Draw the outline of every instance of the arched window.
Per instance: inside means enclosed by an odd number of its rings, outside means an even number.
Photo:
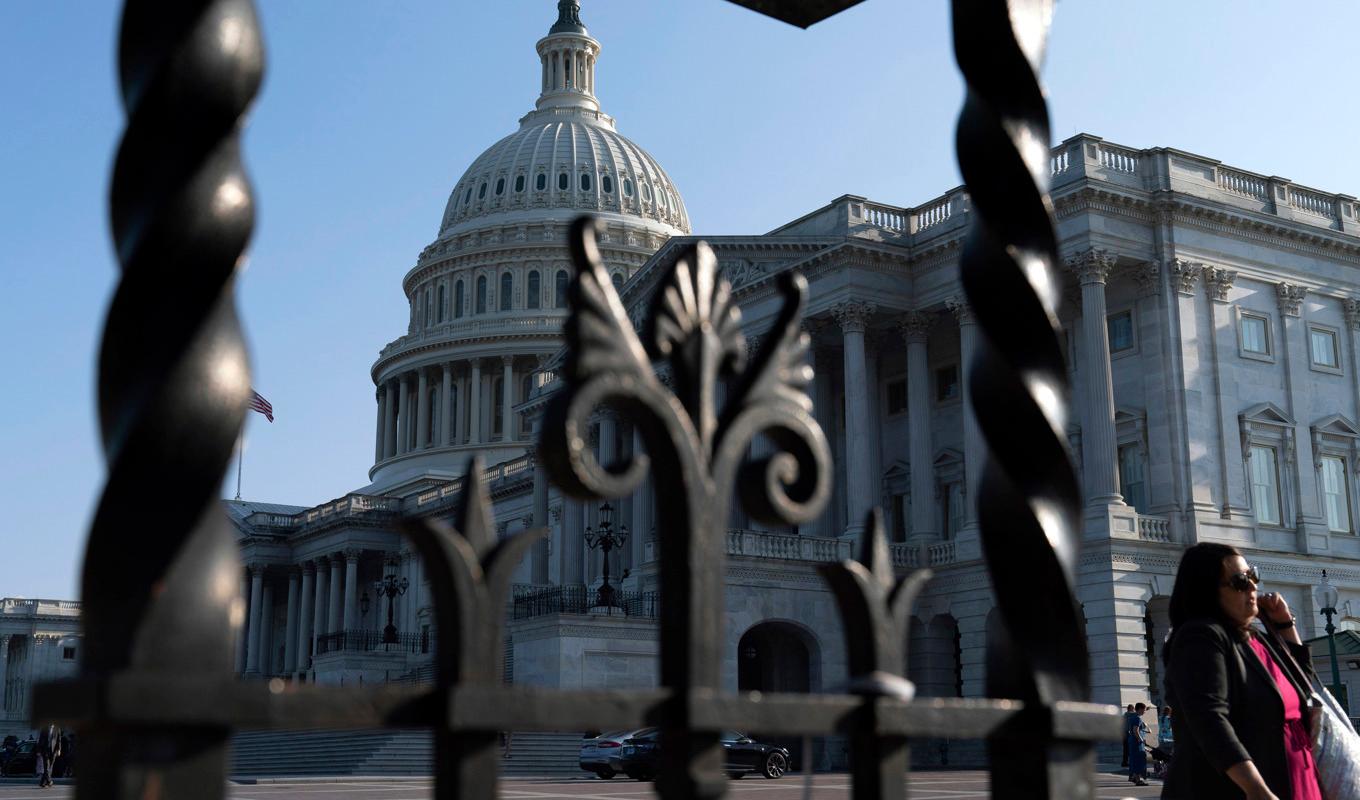
[[[517,175],[515,182],[515,192],[519,193],[523,191],[525,187],[525,175]]]
[[[643,182],[641,185],[641,194],[643,199],[647,201],[651,201],[651,188],[649,183]]]
[[[630,198],[633,196],[633,184],[630,178],[625,177],[623,180],[623,195]]]
[[[505,179],[502,177],[497,179],[495,190],[495,194],[499,196],[503,194],[505,186]]]
[[[589,173],[582,173],[580,176],[580,189],[587,192],[591,190],[591,181]]]
[[[454,318],[462,318],[464,311],[464,286],[461,279],[456,282],[454,292],[454,307],[453,314]]]
[[[446,313],[446,295],[444,285],[441,283],[438,288],[437,311],[437,321],[441,323],[444,322]]]
[[[479,276],[477,280],[476,287],[475,313],[480,314],[485,314],[487,309],[487,284],[485,276]]]
[[[608,194],[612,194],[613,190],[613,183],[612,178],[609,174],[602,175],[601,183],[604,193]]]
[[[554,307],[558,309],[565,309],[567,306],[567,298],[568,276],[566,270],[560,270],[556,273],[555,280],[555,296]]]
[[[427,327],[434,323],[432,290],[426,289],[424,293],[424,300],[425,304],[424,313],[424,322]]]
[[[513,289],[513,277],[511,273],[507,272],[502,274],[500,282],[499,301],[499,311],[507,311],[511,310],[511,306]]]
[[[559,173],[558,186],[560,190],[567,190],[569,187],[569,175],[565,172]]]
[[[666,193],[659,188],[657,191],[657,201],[659,206],[664,209],[667,205],[666,198]]]
[[[462,419],[459,401],[458,385],[456,381],[450,387],[450,417],[449,421],[450,429],[450,435],[449,439],[452,444],[458,444],[457,436],[459,431],[459,424],[458,420]]]
[[[533,309],[540,309],[541,287],[540,273],[536,270],[531,270],[527,277],[526,300],[526,308]]]
[[[469,185],[465,194],[464,203],[465,204],[471,201],[472,194],[474,187],[471,185]]]
[[[493,409],[493,416],[492,431],[493,435],[498,435],[502,433],[503,429],[503,392],[504,386],[502,377],[497,377],[493,379],[493,397],[492,401]]]
[[[624,283],[624,279],[622,273],[614,273],[611,278],[612,283],[616,290],[621,289]]]
[[[430,423],[428,427],[428,439],[421,445],[435,445],[440,441],[438,429],[439,421],[439,413],[435,412],[430,414]],[[436,409],[440,408],[438,395],[439,389],[436,387],[431,387],[428,391],[428,408],[432,409]]]
[[[478,192],[478,199],[484,199],[486,194],[487,186],[487,182],[483,181],[480,186]]]
[[[539,191],[543,191],[546,187],[546,174],[541,173],[537,175],[536,182],[536,189]]]

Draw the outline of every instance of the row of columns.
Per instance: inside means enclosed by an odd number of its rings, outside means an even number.
[[[548,92],[572,89],[593,95],[595,93],[594,80],[595,56],[586,47],[567,47],[548,49],[542,53],[542,91]]]
[[[283,646],[284,650],[282,672],[289,674],[304,671],[308,668],[318,638],[328,633],[359,629],[360,622],[358,573],[362,550],[347,549],[341,552],[288,568],[286,610]],[[274,673],[273,653],[278,649],[274,619],[274,584],[267,579],[271,567],[261,563],[251,563],[243,579],[242,596],[248,599],[248,609],[237,652],[237,672],[246,675],[265,675]]]
[[[463,368],[453,361],[421,368],[385,379],[377,388],[377,418],[375,442],[375,463],[401,455],[430,448],[488,443],[493,441],[494,418],[492,410],[482,402],[494,400],[493,372],[485,369],[483,359],[470,359]],[[518,439],[517,424],[512,410],[520,394],[518,383],[524,372],[516,370],[514,355],[497,358],[503,388],[500,409],[502,424],[498,441],[510,442]],[[432,388],[437,399],[431,401]]]

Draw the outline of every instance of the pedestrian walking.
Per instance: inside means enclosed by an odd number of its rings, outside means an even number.
[[[1123,730],[1127,731],[1131,720],[1136,719],[1135,708],[1134,704],[1127,704],[1126,711],[1123,720]],[[1121,767],[1129,767],[1129,749],[1127,736],[1122,736],[1122,752]]]
[[[1147,786],[1147,757],[1145,737],[1150,731],[1141,718],[1147,708],[1146,704],[1140,702],[1135,704],[1132,715],[1125,713],[1125,733],[1124,737],[1129,761],[1129,781],[1137,786]]]
[[[61,754],[61,743],[62,731],[57,725],[51,724],[40,733],[35,750],[36,754],[36,767],[39,777],[38,787],[45,788],[52,786],[52,774],[55,764],[55,759]]]

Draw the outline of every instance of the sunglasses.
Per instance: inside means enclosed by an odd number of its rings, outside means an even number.
[[[1231,575],[1226,582],[1222,583],[1221,586],[1228,587],[1240,592],[1245,592],[1250,591],[1259,585],[1260,581],[1260,577],[1257,569],[1253,566],[1249,566],[1245,572],[1241,572]]]

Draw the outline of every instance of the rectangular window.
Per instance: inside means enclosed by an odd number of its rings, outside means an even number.
[[[1141,512],[1146,509],[1146,488],[1143,465],[1140,450],[1137,446],[1125,446],[1118,449],[1119,471],[1121,492],[1126,504]]]
[[[1107,332],[1109,340],[1109,351],[1113,354],[1132,349],[1134,345],[1134,333],[1132,315],[1132,311],[1125,311],[1111,315],[1107,319]]]
[[[891,415],[901,413],[907,410],[907,389],[905,380],[891,380],[887,385],[887,413]]]
[[[1348,485],[1344,461],[1341,457],[1324,456],[1322,460],[1322,477],[1324,498],[1329,530],[1333,532],[1348,533],[1352,530],[1350,517]]]
[[[1334,369],[1338,368],[1339,360],[1337,355],[1336,336],[1332,331],[1315,328],[1310,328],[1309,336],[1312,365]]]
[[[64,647],[62,658],[67,661],[74,660],[76,656],[76,649],[73,647]]]
[[[1254,445],[1250,449],[1250,470],[1254,505],[1258,523],[1276,525],[1282,524],[1278,488],[1278,475],[1275,450],[1270,447]]]
[[[946,538],[953,539],[963,521],[963,486],[961,481],[957,481],[946,484],[942,493],[942,529],[945,534]]]
[[[1267,320],[1262,317],[1243,314],[1240,321],[1241,347],[1244,352],[1262,355],[1270,355],[1267,328]]]
[[[960,392],[958,369],[958,365],[950,365],[945,367],[937,368],[935,372],[936,384],[936,398],[938,402],[944,402],[957,398]]]
[[[893,542],[906,542],[908,527],[907,523],[909,514],[910,505],[906,494],[893,494]]]

